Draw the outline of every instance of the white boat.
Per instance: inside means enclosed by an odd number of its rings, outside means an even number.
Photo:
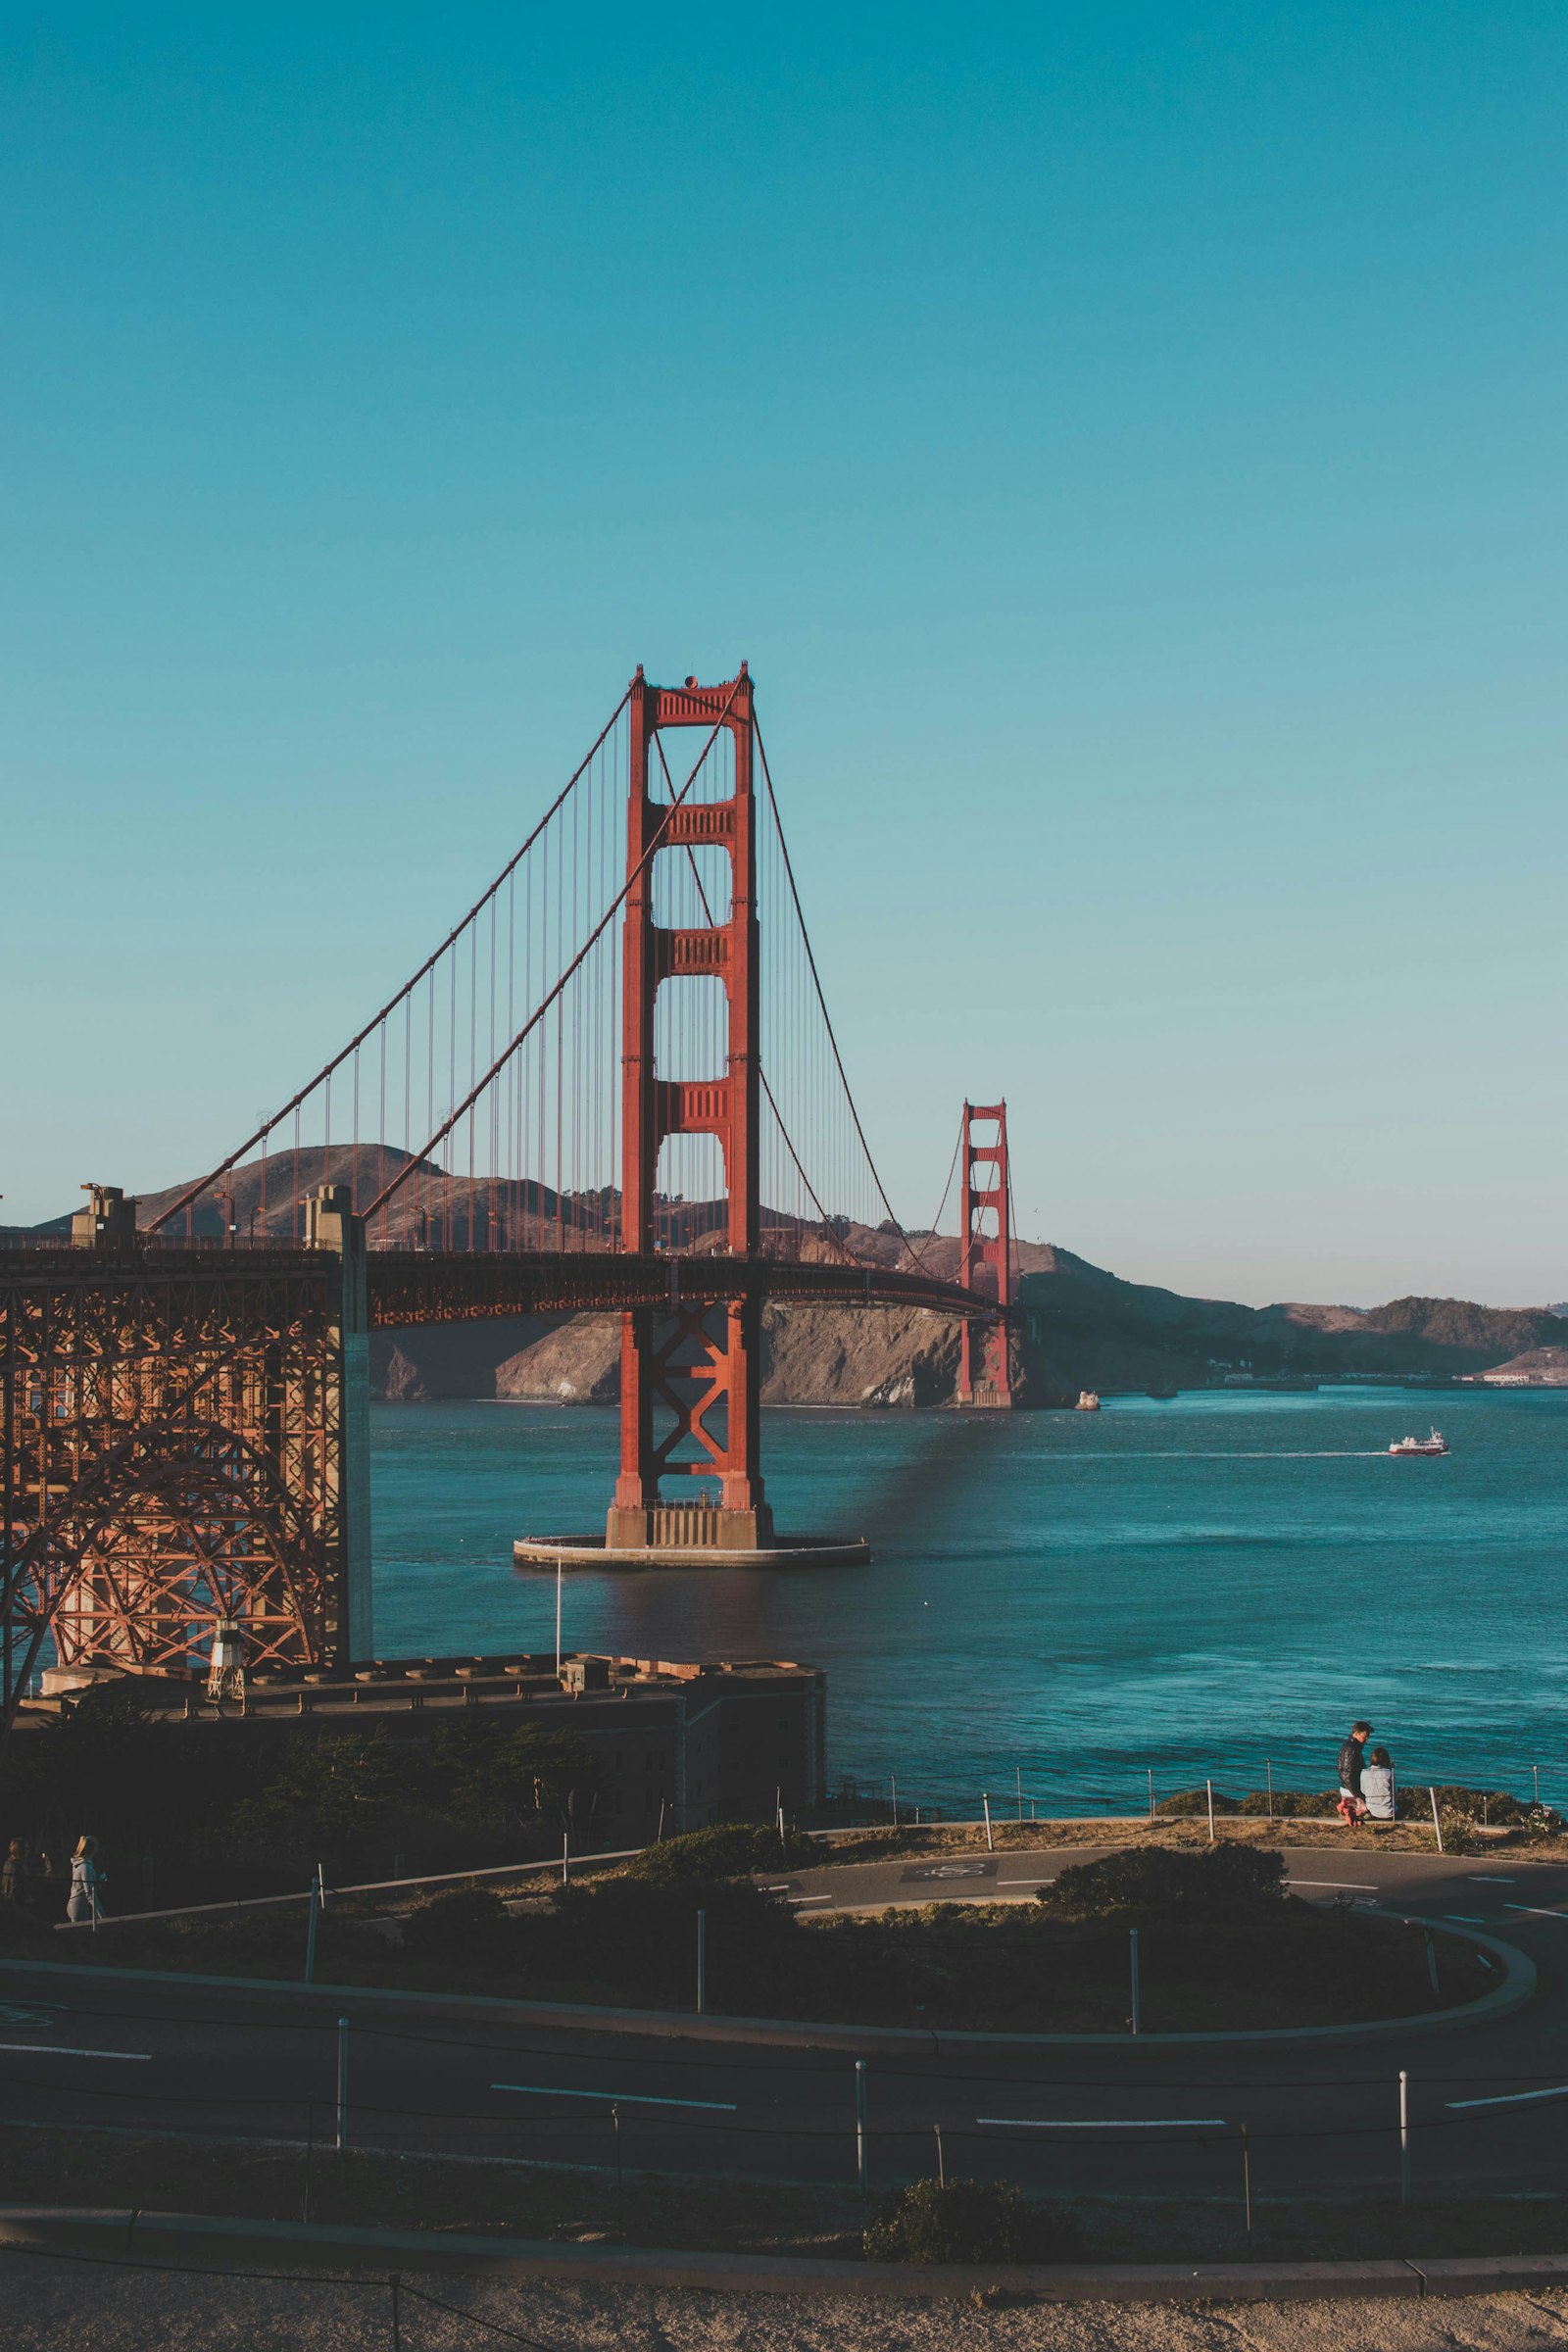
[[[1444,1437],[1434,1427],[1427,1441],[1408,1436],[1391,1445],[1388,1450],[1391,1455],[1404,1457],[1425,1457],[1445,1455],[1450,1450]]]

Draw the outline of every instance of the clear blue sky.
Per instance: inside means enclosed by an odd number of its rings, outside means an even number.
[[[69,1206],[86,1176],[148,1189],[206,1163],[363,1015],[498,865],[617,697],[630,668],[719,676],[750,657],[846,1053],[903,1215],[930,1215],[962,1093],[1009,1097],[1023,1227],[1131,1275],[1255,1300],[1453,1291],[1502,1303],[1566,1297],[1562,698],[1567,15],[1544,1],[772,11],[95,6],[14,10],[0,131],[6,919],[0,1213],[29,1220]]]

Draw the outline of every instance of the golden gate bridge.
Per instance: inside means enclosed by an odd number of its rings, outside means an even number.
[[[884,1190],[845,1071],[797,887],[746,664],[724,684],[656,687],[639,669],[586,756],[499,876],[398,991],[289,1100],[197,1181],[140,1205],[99,1185],[65,1236],[27,1235],[0,1248],[0,1450],[3,1454],[3,1701],[7,1725],[50,1646],[58,1672],[189,1675],[205,1664],[220,1627],[235,1629],[251,1663],[342,1672],[370,1656],[368,1335],[373,1327],[528,1312],[620,1314],[620,1467],[595,1555],[609,1562],[820,1558],[821,1539],[779,1537],[764,1491],[759,1403],[763,1302],[916,1306],[962,1318],[959,1403],[1008,1407],[1012,1220],[1004,1104],[965,1105],[942,1207],[959,1172],[958,1248],[901,1225]],[[665,1492],[681,1480],[703,1482],[694,1502]]]

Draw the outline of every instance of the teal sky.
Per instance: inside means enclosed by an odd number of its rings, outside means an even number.
[[[112,10],[14,9],[0,111],[6,1013],[0,1066],[0,1213],[28,1221],[69,1206],[84,1177],[149,1189],[213,1159],[397,982],[513,849],[642,661],[652,675],[724,675],[749,657],[845,1055],[902,1215],[930,1216],[963,1093],[1009,1098],[1022,1226],[1134,1277],[1257,1300],[1451,1291],[1502,1303],[1564,1298],[1564,251],[1568,19],[1559,5],[1229,5],[649,12],[259,6]]]

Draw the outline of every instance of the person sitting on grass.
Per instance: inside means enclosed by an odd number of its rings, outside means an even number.
[[[1376,1828],[1393,1825],[1396,1817],[1395,1773],[1388,1750],[1380,1745],[1371,1751],[1370,1760],[1361,1768],[1360,1792],[1365,1810],[1365,1818]]]
[[[1357,1720],[1340,1748],[1337,1761],[1340,1794],[1337,1810],[1347,1827],[1352,1828],[1365,1818],[1367,1809],[1361,1794],[1364,1741],[1371,1736],[1372,1726],[1364,1720]]]

